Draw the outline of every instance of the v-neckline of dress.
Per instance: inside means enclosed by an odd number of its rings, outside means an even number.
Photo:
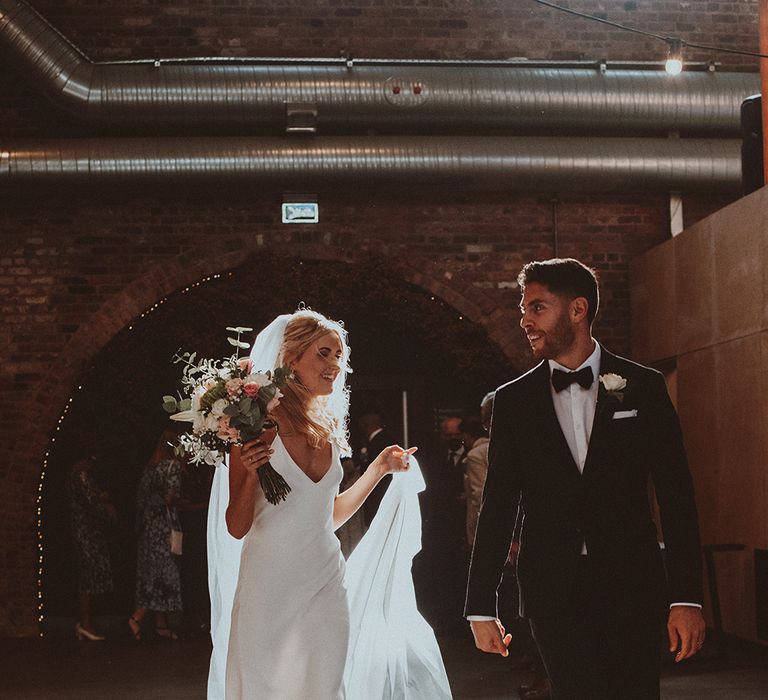
[[[332,447],[330,464],[321,477],[316,481],[311,478],[298,464],[289,451],[282,438],[279,435],[275,438],[280,441],[280,445],[291,463],[312,485],[319,485],[333,469],[334,459],[335,452],[334,454],[335,447],[333,442],[330,443]]]

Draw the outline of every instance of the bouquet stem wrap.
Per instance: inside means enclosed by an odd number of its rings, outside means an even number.
[[[266,499],[273,505],[277,505],[284,500],[291,491],[290,487],[281,475],[268,462],[258,468],[257,472],[262,490]],[[260,437],[267,445],[271,445],[275,438],[278,432],[278,425],[272,416],[268,416],[264,423]]]

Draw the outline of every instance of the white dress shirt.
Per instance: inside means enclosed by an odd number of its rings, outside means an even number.
[[[589,357],[578,367],[572,370],[552,360],[548,360],[551,376],[554,368],[568,373],[591,367],[594,382],[587,390],[575,381],[560,392],[556,392],[550,380],[550,391],[558,421],[575,463],[581,473],[583,471],[594,421],[598,393],[601,356],[601,346],[595,342],[595,348]]]

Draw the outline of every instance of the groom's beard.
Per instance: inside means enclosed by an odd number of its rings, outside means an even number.
[[[538,348],[531,348],[535,358],[540,359],[553,359],[559,356],[569,349],[575,343],[575,332],[571,326],[567,311],[560,315],[553,329],[543,335],[541,344]]]

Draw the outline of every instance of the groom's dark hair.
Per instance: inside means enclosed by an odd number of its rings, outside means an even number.
[[[556,258],[542,261],[534,261],[525,265],[519,274],[517,280],[522,292],[527,284],[538,283],[547,287],[551,293],[571,299],[583,297],[588,301],[587,319],[591,327],[599,306],[599,290],[597,277],[595,271],[577,260],[570,258]]]

